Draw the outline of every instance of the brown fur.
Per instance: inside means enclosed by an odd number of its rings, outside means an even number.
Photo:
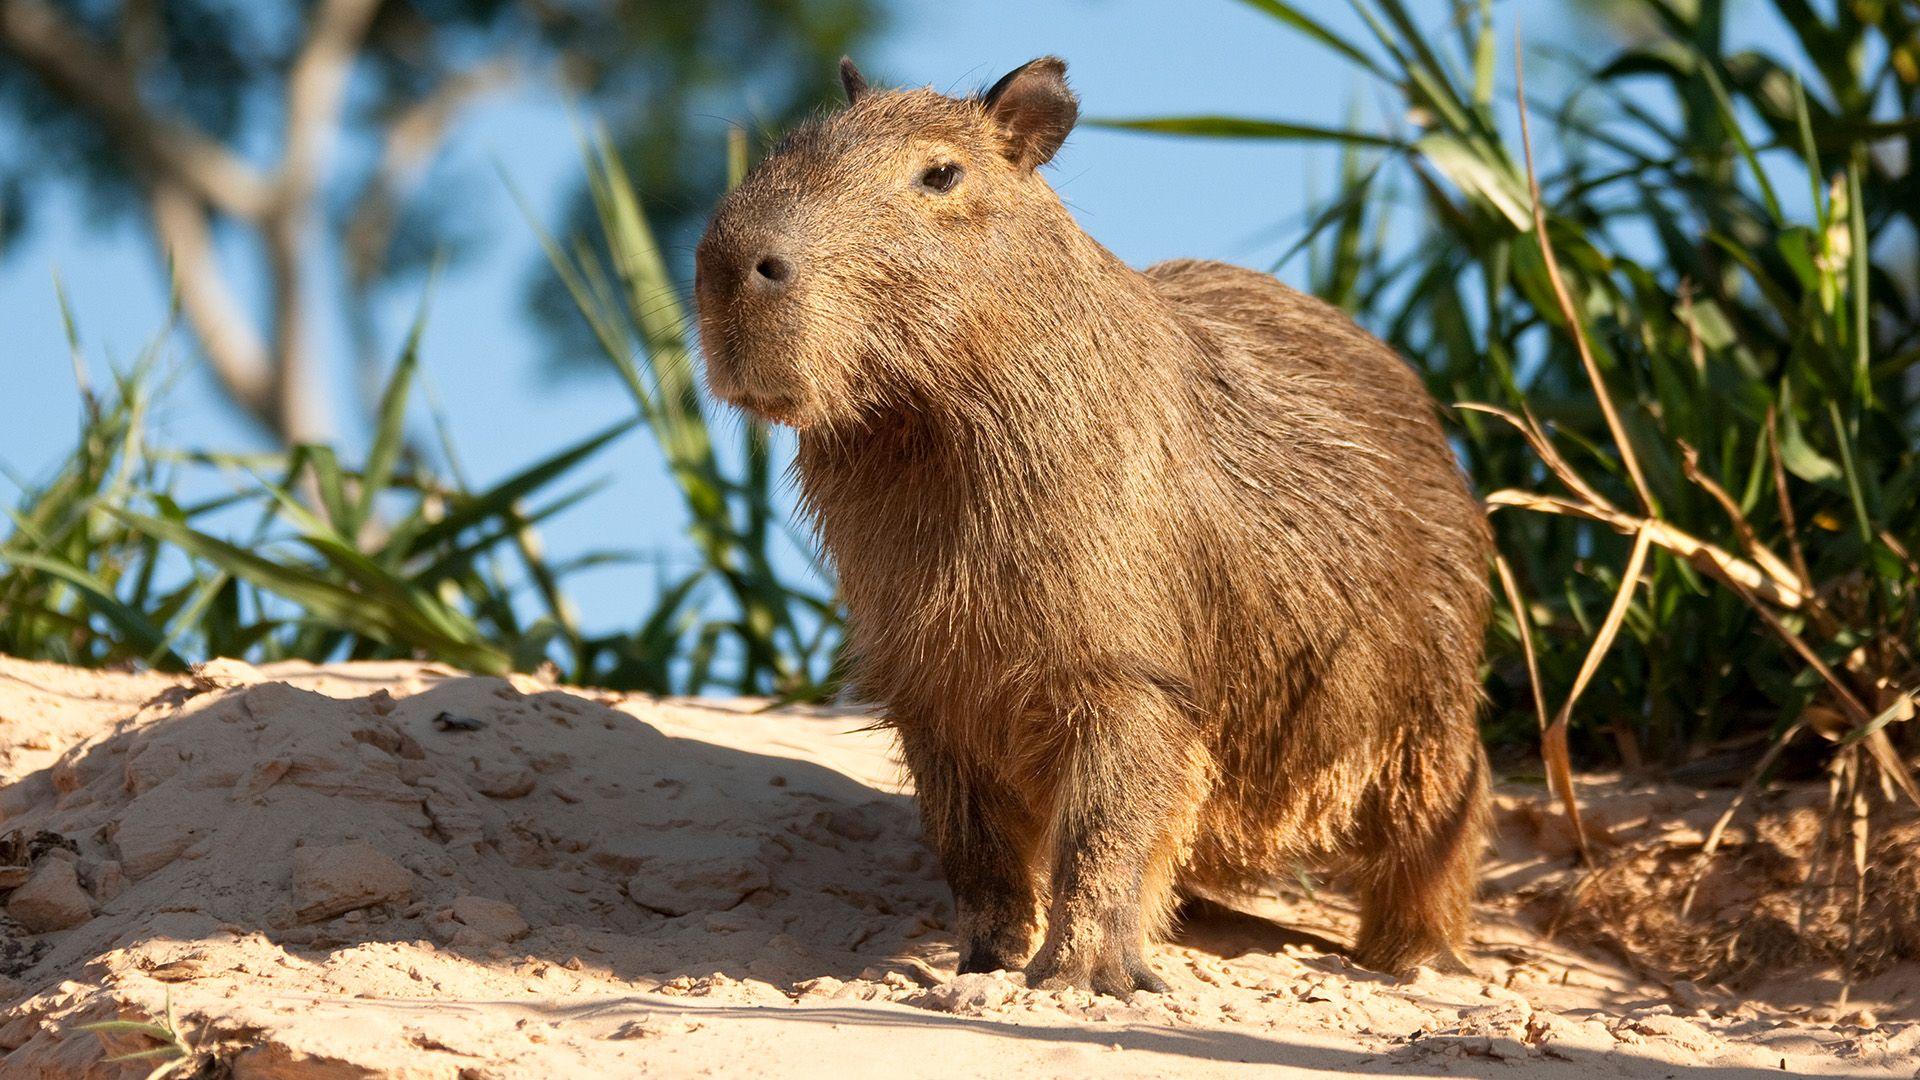
[[[1165,930],[1177,893],[1251,890],[1303,862],[1349,869],[1364,903],[1360,961],[1393,972],[1453,953],[1465,929],[1486,819],[1486,765],[1475,727],[1489,537],[1416,375],[1388,349],[1331,308],[1256,272],[1191,260],[1132,271],[1079,228],[1038,173],[1074,119],[1062,64],[1045,59],[1016,71],[984,99],[849,88],[850,107],[800,128],[722,203],[700,248],[697,292],[711,386],[733,402],[798,428],[801,490],[843,584],[857,687],[888,710],[960,911],[962,971],[1026,965],[1030,981],[1119,992],[1162,985],[1144,959],[1145,940]],[[950,192],[929,189],[927,169],[947,163],[965,170]],[[770,253],[791,272],[777,286],[751,276]]]

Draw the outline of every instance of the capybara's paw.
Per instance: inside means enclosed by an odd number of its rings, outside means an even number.
[[[990,942],[974,942],[963,946],[956,974],[983,973],[997,971],[1017,971],[1021,969],[1025,951],[996,946]]]
[[[1047,947],[1027,966],[1026,973],[1028,987],[1056,990],[1076,988],[1124,999],[1136,991],[1163,993],[1168,991],[1168,985],[1152,968],[1137,945],[1107,945],[1097,950],[1081,950]]]
[[[1422,966],[1444,974],[1474,975],[1474,971],[1451,945],[1445,941],[1414,939],[1363,941],[1356,949],[1353,957],[1358,966],[1403,978],[1414,976]]]
[[[1002,910],[963,909],[959,922],[959,959],[957,974],[1021,970],[1031,951],[1034,920],[1029,905],[1001,905]]]

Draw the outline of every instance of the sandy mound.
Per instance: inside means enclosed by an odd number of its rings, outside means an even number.
[[[1276,896],[1250,915],[1206,912],[1155,959],[1174,991],[1127,1001],[1027,990],[1017,975],[954,977],[949,904],[883,735],[835,711],[752,712],[749,705],[625,698],[398,664],[263,668],[218,662],[191,679],[95,674],[0,659],[0,879],[8,923],[0,947],[0,1076],[143,1076],[156,1060],[108,1061],[157,1044],[139,1032],[81,1030],[90,1021],[175,1017],[201,1077],[531,1077],[665,1073],[876,1075],[1208,1075],[1247,1071],[1476,1074],[1519,1066],[1547,1075],[1915,1075],[1920,1026],[1906,1022],[1913,972],[1896,967],[1857,989],[1849,1012],[1832,1011],[1828,975],[1812,971],[1767,1002],[1645,980],[1620,961],[1575,953],[1540,936],[1529,905],[1568,874],[1534,794],[1509,796],[1473,961],[1483,978],[1424,976],[1404,983],[1353,968],[1337,953],[1352,924],[1338,897]],[[1642,806],[1641,823],[1613,822],[1622,836],[1700,811],[1644,813],[1660,796],[1621,787],[1613,807]]]

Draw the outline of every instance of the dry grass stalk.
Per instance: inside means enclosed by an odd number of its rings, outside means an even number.
[[[1517,582],[1505,557],[1495,552],[1495,566],[1513,614],[1528,670],[1530,684],[1542,737],[1542,755],[1551,791],[1560,798],[1567,814],[1583,861],[1589,864],[1593,861],[1575,790],[1566,735],[1566,710],[1550,722],[1544,689],[1533,644],[1529,616]]]
[[[1572,710],[1615,638],[1629,608],[1635,588],[1641,581],[1645,563],[1651,548],[1651,533],[1643,527],[1636,532],[1634,545],[1613,602],[1584,659],[1569,693],[1549,730],[1557,745],[1554,752],[1563,759],[1567,756],[1566,735],[1570,722]],[[1623,757],[1629,757],[1629,768],[1637,756],[1629,735],[1621,738]]]
[[[1726,808],[1717,819],[1707,835],[1694,865],[1689,885],[1680,906],[1680,916],[1689,914],[1696,898],[1699,885],[1712,858],[1721,845],[1728,827],[1774,765],[1783,751],[1806,727],[1804,720],[1796,720],[1777,736],[1751,771]]]
[[[1587,503],[1617,513],[1617,508],[1580,476],[1556,449],[1530,410],[1526,410],[1524,417],[1500,407],[1482,403],[1462,402],[1456,404],[1456,408],[1489,414],[1503,419],[1517,429],[1561,483]]]
[[[1855,743],[1864,746],[1884,779],[1920,807],[1920,788],[1882,728],[1893,718],[1913,712],[1911,695],[1897,695],[1894,704],[1874,717],[1852,688],[1773,610],[1804,611],[1820,631],[1830,635],[1838,625],[1818,598],[1794,524],[1778,444],[1777,418],[1770,408],[1766,429],[1771,468],[1789,546],[1790,564],[1765,545],[1735,499],[1699,467],[1697,451],[1681,443],[1684,473],[1725,511],[1748,558],[1742,558],[1662,521],[1630,440],[1595,359],[1590,342],[1555,256],[1534,164],[1525,100],[1524,67],[1516,34],[1516,76],[1521,135],[1535,236],[1554,296],[1624,467],[1645,514],[1624,513],[1584,480],[1557,451],[1534,417],[1489,406],[1464,406],[1502,418],[1519,430],[1554,476],[1576,497],[1571,499],[1512,489],[1496,490],[1485,499],[1490,509],[1506,506],[1595,520],[1635,537],[1613,604],[1587,653],[1569,695],[1552,722],[1546,723],[1526,616],[1511,570],[1503,560],[1496,565],[1519,623],[1543,723],[1542,753],[1551,783],[1568,807],[1584,857],[1592,857],[1573,796],[1566,737],[1571,711],[1616,636],[1652,547],[1657,545],[1730,587],[1828,686],[1851,722],[1829,735],[1841,743],[1845,756],[1835,766],[1853,770],[1847,805],[1851,811],[1856,883],[1855,917],[1863,912],[1868,832],[1866,796],[1860,786]],[[1803,716],[1779,733],[1705,840],[1681,906],[1682,918],[1690,911],[1706,866],[1722,842],[1728,826],[1808,720]],[[1685,296],[1686,317],[1696,361],[1703,353],[1692,323],[1691,296]]]
[[[1839,677],[1799,635],[1793,631],[1757,596],[1739,581],[1727,577],[1721,579],[1737,592],[1773,631],[1827,683],[1856,729],[1845,737],[1845,742],[1863,741],[1869,752],[1888,779],[1898,787],[1916,807],[1920,807],[1920,787],[1884,731],[1884,726],[1898,713],[1887,709],[1877,716],[1865,706],[1847,683]],[[1701,568],[1711,573],[1716,569],[1710,562],[1696,562]]]
[[[1547,219],[1534,163],[1526,100],[1521,38],[1516,26],[1515,39],[1516,98],[1519,106],[1521,139],[1535,235],[1556,300],[1624,466],[1647,514],[1653,516],[1657,507],[1631,442],[1594,357],[1583,323],[1564,281],[1548,233]]]
[[[1508,506],[1535,511],[1584,518],[1608,524],[1624,535],[1647,531],[1653,543],[1676,556],[1697,564],[1704,563],[1724,579],[1735,581],[1765,601],[1787,610],[1799,610],[1808,605],[1810,594],[1791,579],[1776,578],[1757,565],[1656,518],[1643,518],[1594,504],[1514,489],[1505,489],[1489,494],[1484,501],[1493,506]]]
[[[1779,448],[1778,417],[1777,407],[1769,403],[1765,425],[1765,440],[1769,456],[1769,463],[1783,530],[1797,579],[1810,585],[1812,577],[1798,534],[1797,520],[1787,485],[1785,468]],[[1813,607],[1820,612],[1820,617],[1828,618],[1816,599]]]
[[[1699,469],[1699,453],[1692,445],[1680,440],[1683,470],[1688,479],[1708,494],[1725,511],[1747,555],[1774,581],[1794,581],[1803,595],[1811,597],[1813,590],[1810,577],[1784,562],[1760,541],[1748,518],[1725,488]]]

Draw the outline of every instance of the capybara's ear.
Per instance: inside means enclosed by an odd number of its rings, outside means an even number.
[[[868,91],[868,83],[850,58],[843,55],[839,62],[839,74],[849,104],[853,104]]]
[[[987,113],[1001,127],[1008,159],[1031,170],[1047,162],[1061,146],[1078,117],[1078,100],[1065,81],[1066,63],[1052,56],[1035,59],[1008,73],[988,90],[982,100]]]

